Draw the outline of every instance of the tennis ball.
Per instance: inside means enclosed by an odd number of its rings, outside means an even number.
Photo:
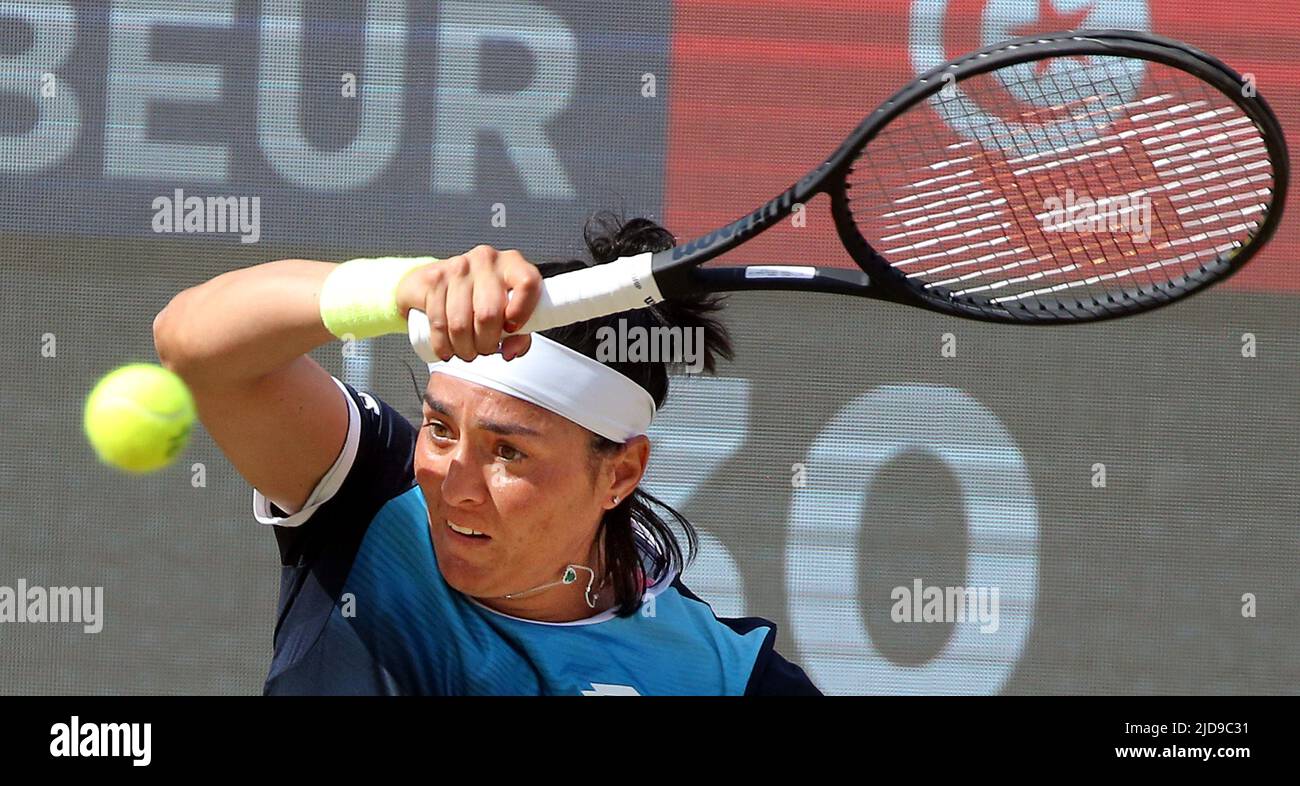
[[[178,376],[162,366],[144,363],[133,363],[115,369],[99,380],[86,399],[84,410],[84,429],[86,436],[102,462],[130,473],[141,474],[158,470],[170,464],[185,448],[195,417],[195,406],[189,390]]]

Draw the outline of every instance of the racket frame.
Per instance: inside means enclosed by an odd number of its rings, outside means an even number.
[[[1243,77],[1221,61],[1186,44],[1147,33],[1124,30],[1085,30],[1010,39],[935,67],[906,85],[867,116],[826,160],[780,194],[750,213],[701,237],[651,256],[651,272],[664,299],[691,292],[728,292],[752,290],[805,291],[869,297],[978,320],[1027,324],[1059,324],[1110,319],[1147,311],[1172,303],[1235,273],[1272,237],[1280,223],[1289,182],[1289,156],[1279,121],[1262,95],[1245,96]],[[1261,130],[1273,168],[1274,186],[1271,207],[1259,229],[1245,245],[1219,256],[1192,274],[1173,279],[1164,298],[1159,283],[1153,290],[1131,287],[1106,302],[1080,300],[1074,309],[1061,302],[1056,309],[1022,303],[1020,308],[991,308],[984,302],[944,297],[941,287],[923,295],[859,234],[850,212],[847,175],[859,152],[898,116],[942,90],[946,85],[1010,66],[1051,57],[1118,56],[1153,61],[1187,72],[1229,97]],[[797,276],[749,275],[746,267],[699,267],[781,222],[798,205],[821,193],[829,195],[838,238],[862,270],[828,267],[804,268],[812,273]]]
[[[540,301],[520,333],[532,332],[640,307],[689,293],[764,290],[825,293],[874,298],[979,321],[1019,324],[1068,324],[1106,320],[1155,310],[1228,278],[1246,264],[1273,236],[1282,219],[1289,182],[1289,154],[1278,118],[1261,95],[1246,96],[1243,77],[1219,60],[1184,43],[1151,34],[1125,30],[1081,30],[1007,40],[936,67],[908,83],[866,117],[828,158],[794,184],[751,212],[707,234],[667,250],[629,257],[544,279]],[[1007,67],[1051,57],[1079,56],[1130,57],[1163,64],[1197,77],[1234,102],[1262,134],[1272,168],[1273,190],[1270,208],[1259,228],[1244,244],[1165,284],[1146,289],[1135,287],[1071,303],[1020,299],[1012,308],[969,297],[949,297],[941,287],[924,287],[912,282],[869,244],[855,225],[850,207],[848,173],[861,150],[897,117],[951,84]],[[702,266],[782,221],[795,207],[826,192],[838,236],[858,268],[766,265],[736,267]],[[428,319],[418,308],[408,311],[408,337],[413,348],[425,361],[434,362]]]

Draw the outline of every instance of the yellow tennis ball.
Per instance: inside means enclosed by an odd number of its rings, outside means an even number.
[[[195,406],[188,388],[178,376],[162,366],[143,363],[132,363],[113,370],[97,383],[86,400],[84,410],[84,432],[101,461],[124,471],[139,474],[155,471],[169,465],[185,448],[195,417]]]

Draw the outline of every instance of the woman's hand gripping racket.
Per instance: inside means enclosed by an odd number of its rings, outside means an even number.
[[[1084,322],[1136,314],[1166,305],[1231,276],[1269,240],[1280,220],[1289,177],[1287,149],[1278,121],[1266,103],[1241,76],[1213,58],[1178,42],[1129,31],[1080,31],[1012,40],[939,66],[906,86],[867,117],[829,158],[794,185],[748,215],[683,245],[548,278],[539,303],[520,334],[647,306],[689,292],[759,290],[817,291],[874,298],[980,320],[1032,324]],[[819,193],[828,194],[837,234],[860,270],[799,266],[699,267],[767,229]],[[414,309],[409,312],[410,342],[425,360],[433,362],[427,317]]]

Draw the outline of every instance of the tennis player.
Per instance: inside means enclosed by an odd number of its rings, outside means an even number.
[[[645,433],[668,394],[670,363],[597,361],[597,330],[626,318],[629,325],[704,328],[706,370],[732,351],[710,295],[534,334],[502,337],[529,318],[546,275],[672,246],[672,235],[650,221],[603,215],[589,222],[585,235],[591,260],[533,266],[518,253],[482,246],[452,258],[383,258],[331,263],[289,259],[233,271],[178,294],[153,321],[160,360],[191,386],[203,424],[253,490],[254,516],[277,536],[283,571],[267,694],[632,695],[819,694],[806,674],[774,651],[775,625],[760,618],[721,619],[680,581],[685,556],[667,516],[696,544],[691,524],[639,488],[652,449]],[[418,429],[384,401],[330,376],[306,353],[331,341],[405,331],[406,313],[414,307],[427,312],[439,362],[431,365]]]

